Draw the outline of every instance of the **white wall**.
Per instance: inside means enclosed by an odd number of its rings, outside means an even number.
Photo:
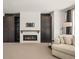
[[[74,4],[75,3],[74,0],[3,0],[3,9],[4,13],[19,13],[21,11],[28,11],[26,12],[31,11],[29,12],[33,11],[32,12],[34,11],[37,12],[35,11],[39,12],[37,11],[42,12],[50,12],[56,10],[64,9]]]
[[[35,29],[39,30],[40,28],[40,12],[20,12],[20,29],[23,30],[35,30],[33,29],[37,30]],[[35,27],[32,28],[26,27],[26,23],[29,23],[27,22],[31,22],[35,23]]]
[[[40,31],[40,12],[20,12],[20,30],[39,30]],[[35,42],[40,42],[40,32],[39,33],[35,32],[30,32],[32,33],[28,32],[22,33],[20,31],[20,42],[23,42],[23,34],[29,34],[27,35],[31,34],[35,35],[35,33],[38,37],[38,40]],[[30,23],[31,22],[35,23],[35,27],[26,27],[26,23]]]
[[[62,34],[62,28],[65,17],[64,14],[65,16],[65,12],[64,11],[56,10],[58,11],[54,11],[54,40],[58,35]]]
[[[75,9],[73,9],[72,12],[72,20],[73,24],[72,29],[72,34],[75,35]]]

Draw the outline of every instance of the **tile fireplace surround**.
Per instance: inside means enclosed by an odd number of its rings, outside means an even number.
[[[20,43],[40,43],[40,31],[38,30],[21,30],[20,37]]]

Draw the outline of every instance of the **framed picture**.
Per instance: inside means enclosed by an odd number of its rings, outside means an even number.
[[[26,23],[26,27],[35,27],[35,24],[33,23]]]

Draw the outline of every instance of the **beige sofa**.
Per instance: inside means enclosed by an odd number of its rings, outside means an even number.
[[[52,45],[52,55],[53,55],[62,59],[75,59],[75,40],[73,36],[74,35],[61,35],[59,36],[55,39],[53,44]]]

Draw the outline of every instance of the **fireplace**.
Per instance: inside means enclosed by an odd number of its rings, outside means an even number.
[[[36,41],[37,39],[37,35],[23,35],[23,40],[26,41]]]

